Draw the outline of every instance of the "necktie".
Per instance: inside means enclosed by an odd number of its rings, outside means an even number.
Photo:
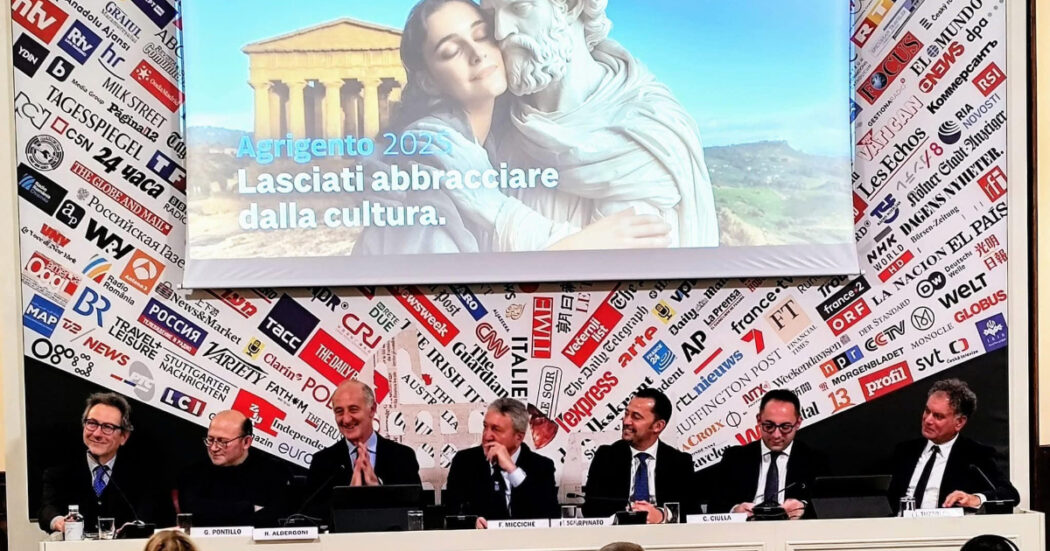
[[[634,492],[631,498],[634,501],[649,501],[651,496],[649,486],[649,478],[647,462],[650,456],[647,453],[643,452],[636,455],[639,461],[639,465],[636,471],[634,479]]]
[[[497,465],[492,465],[493,506],[496,513],[492,518],[499,520],[505,519],[510,517],[509,507],[507,501],[507,486],[502,474],[503,470]]]
[[[93,471],[94,475],[93,482],[93,488],[97,497],[101,495],[107,485],[108,479],[107,475],[108,471],[108,467],[100,465],[95,467]]]
[[[770,451],[770,464],[766,476],[764,491],[764,501],[768,502],[779,503],[779,470],[777,460],[782,452],[776,451]]]
[[[923,499],[930,476],[937,456],[939,452],[939,447],[935,445],[931,449],[931,454],[923,469],[917,482],[913,496],[916,504],[916,508],[921,508]]]

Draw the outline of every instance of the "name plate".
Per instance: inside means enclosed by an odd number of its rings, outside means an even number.
[[[951,517],[964,517],[964,509],[960,507],[954,507],[952,508],[917,509],[912,511],[903,511],[903,518],[928,518]]]
[[[524,519],[520,520],[492,520],[488,521],[488,525],[489,529],[508,529],[531,528],[549,528],[551,524],[549,519]]]
[[[189,534],[193,537],[233,537],[240,536],[244,537],[253,535],[254,528],[251,526],[232,526],[228,527],[192,527]]]
[[[686,517],[687,524],[727,523],[739,523],[747,521],[747,513],[723,513],[721,514],[691,514]]]
[[[551,519],[551,525],[554,527],[571,527],[584,526],[595,527],[612,526],[613,522],[611,517],[587,518]]]
[[[311,540],[318,539],[318,527],[284,527],[282,528],[255,528],[252,533],[254,541],[276,541]]]

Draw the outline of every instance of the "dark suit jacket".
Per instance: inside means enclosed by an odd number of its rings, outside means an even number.
[[[332,445],[314,454],[308,471],[306,489],[306,500],[301,507],[307,514],[329,520],[331,516],[331,489],[335,486],[345,486],[350,484],[353,471],[346,439],[342,437]],[[401,485],[410,484],[421,485],[418,463],[413,450],[406,446],[377,435],[376,456],[374,470],[383,485]]]
[[[493,486],[490,463],[486,460],[483,449],[479,446],[460,451],[453,458],[448,477],[447,488],[441,497],[449,514],[462,513],[482,516],[487,519],[500,520],[507,518],[506,512],[495,509],[492,502]],[[523,443],[516,465],[525,472],[526,478],[519,486],[511,490],[510,519],[556,518],[560,514],[555,485],[555,467],[551,460],[532,451]]]
[[[586,517],[609,516],[616,512],[625,510],[628,503],[632,476],[633,451],[627,441],[621,440],[614,444],[599,446],[590,465],[585,493],[583,512]],[[655,474],[655,494],[659,505],[669,502],[680,502],[683,515],[699,512],[693,487],[694,473],[691,456],[660,441],[658,447]]]
[[[180,477],[178,499],[181,513],[192,513],[195,526],[245,526],[268,527],[277,526],[279,518],[288,514],[287,508],[288,490],[290,475],[286,467],[258,450],[251,450],[243,463],[236,466],[214,466],[209,459],[198,463],[185,470]]]
[[[118,529],[125,523],[135,520],[135,512],[140,520],[162,527],[174,526],[174,508],[169,489],[157,484],[157,476],[147,468],[149,462],[140,462],[127,453],[120,453],[115,461],[109,482],[100,496],[96,496],[92,486],[93,478],[85,454],[78,454],[68,462],[45,470],[43,477],[41,508],[38,514],[38,523],[45,532],[50,532],[50,521],[56,516],[66,516],[69,504],[79,505],[79,509],[85,520],[85,532],[97,531],[97,517],[102,516],[115,517],[115,524]]]
[[[1019,493],[999,469],[995,461],[996,453],[994,449],[960,435],[951,449],[940,486],[938,506],[952,491],[959,490],[972,494],[981,493],[988,499],[1002,499],[1013,500],[1015,505],[1019,502]],[[889,491],[890,502],[895,511],[899,506],[899,500],[906,492],[919,458],[927,443],[926,439],[918,439],[899,444],[894,451],[893,460],[893,476]],[[994,489],[970,466],[977,466],[992,482]]]
[[[756,441],[744,446],[734,446],[726,449],[716,471],[720,484],[708,509],[708,513],[720,513],[729,512],[736,504],[754,501],[758,488],[759,474],[762,460],[761,441]],[[794,440],[788,460],[784,495],[784,499],[795,499],[806,502],[810,500],[814,478],[825,474],[829,466],[826,456],[798,440]],[[809,518],[813,516],[811,507],[807,507],[803,517]]]

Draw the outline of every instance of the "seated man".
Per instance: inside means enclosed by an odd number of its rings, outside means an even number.
[[[827,472],[827,458],[794,438],[802,422],[799,398],[791,390],[775,389],[763,395],[757,417],[761,437],[759,441],[726,449],[717,470],[719,485],[717,496],[710,505],[709,513],[746,513],[750,517],[755,504],[769,502],[781,505],[791,520],[813,515],[807,505],[814,478]]]
[[[470,514],[479,516],[478,526],[486,529],[488,520],[553,518],[559,515],[554,475],[555,467],[551,460],[532,451],[523,442],[529,422],[529,414],[524,404],[511,398],[501,398],[491,404],[485,416],[481,445],[459,451],[452,460],[446,489],[442,500],[449,514]]]
[[[178,499],[181,513],[193,513],[193,523],[197,526],[253,526],[262,527],[275,526],[284,512],[289,476],[287,469],[261,452],[252,453],[253,429],[252,422],[239,411],[227,410],[217,414],[211,422],[205,439],[209,460],[200,462],[187,469],[180,478]]]
[[[379,436],[374,430],[377,407],[373,390],[367,384],[349,378],[339,385],[332,394],[331,403],[337,427],[343,437],[330,446],[314,454],[308,473],[306,499],[302,506],[310,515],[329,520],[331,510],[332,488],[336,486],[387,485],[421,484],[418,461],[413,450],[407,446]]]
[[[1009,500],[1015,505],[1019,502],[1019,493],[996,466],[994,449],[958,435],[976,410],[977,397],[965,382],[954,378],[935,382],[930,389],[922,417],[921,430],[923,438],[898,444],[893,456],[893,476],[889,491],[891,506],[897,511],[903,496],[914,497],[916,508],[963,507],[977,509],[988,499]]]
[[[666,521],[664,509],[653,506],[671,502],[679,502],[682,515],[696,512],[693,483],[694,473],[691,456],[660,441],[659,437],[668,425],[672,409],[671,401],[661,392],[652,388],[642,388],[630,401],[624,415],[621,440],[613,444],[599,446],[589,468],[583,512],[586,517],[607,516],[628,509],[647,512],[647,523],[658,523]]]
[[[131,521],[138,520],[163,526],[171,526],[174,522],[174,509],[168,492],[156,482],[156,473],[151,470],[152,464],[147,461],[139,462],[122,454],[118,462],[118,451],[128,440],[133,428],[130,421],[130,406],[125,398],[115,393],[96,393],[89,396],[82,416],[83,438],[87,453],[83,456],[78,455],[66,463],[46,469],[44,473],[41,506],[38,516],[39,526],[46,531],[63,531],[69,505],[78,505],[85,522],[85,531],[96,531],[98,516],[113,517],[118,528]]]

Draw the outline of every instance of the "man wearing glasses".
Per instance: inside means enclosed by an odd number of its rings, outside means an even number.
[[[813,516],[806,506],[814,478],[826,472],[827,461],[825,456],[794,438],[802,422],[799,399],[793,391],[777,388],[768,392],[762,398],[757,416],[760,440],[747,445],[727,448],[717,468],[721,489],[708,508],[711,513],[746,513],[750,517],[756,504],[768,503],[781,505],[791,520]]]
[[[252,454],[250,450],[253,439],[252,421],[239,411],[227,410],[219,413],[212,419],[206,436],[203,440],[209,460],[199,462],[188,469],[180,476],[178,499],[181,513],[192,513],[195,526],[250,526],[263,527],[276,526],[278,518],[283,516],[290,473],[275,461],[258,452]]]
[[[123,396],[113,393],[96,393],[89,396],[81,420],[83,429],[82,438],[87,452],[82,456],[78,454],[69,463],[46,469],[43,475],[42,505],[38,515],[39,526],[46,531],[63,531],[69,505],[78,505],[88,532],[97,531],[97,517],[115,517],[115,525],[120,528],[127,522],[139,520],[164,526],[171,525],[174,520],[174,510],[166,491],[156,483],[157,477],[147,469],[145,463],[137,462],[126,454],[121,454],[118,462],[118,451],[128,440],[133,427],[130,422],[130,406]]]

